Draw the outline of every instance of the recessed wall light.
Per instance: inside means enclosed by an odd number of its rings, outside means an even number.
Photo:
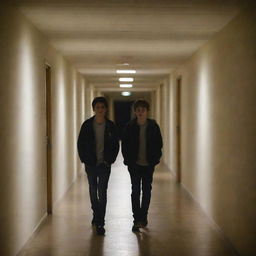
[[[119,81],[122,82],[133,82],[134,80],[134,78],[119,78]]]
[[[124,96],[130,96],[131,94],[132,93],[126,91],[121,93],[123,97]]]
[[[136,70],[116,70],[116,73],[127,74],[132,74],[136,73]]]
[[[133,84],[120,84],[120,87],[123,88],[129,88],[133,87]]]

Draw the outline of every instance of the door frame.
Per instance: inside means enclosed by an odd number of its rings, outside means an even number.
[[[176,142],[177,154],[177,173],[176,171],[177,178],[177,182],[180,183],[181,183],[182,178],[181,165],[181,94],[182,82],[182,78],[180,75],[177,79],[176,96],[176,134],[177,138]]]
[[[51,67],[46,61],[45,66],[45,85],[46,95],[45,93],[46,101],[46,148],[47,154],[46,152],[47,164],[47,212],[48,214],[52,214],[53,209],[52,208],[52,131],[51,126],[52,128],[51,115],[51,98],[52,93],[51,78]]]

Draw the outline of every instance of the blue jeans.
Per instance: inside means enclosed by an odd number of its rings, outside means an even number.
[[[144,166],[137,165],[133,166],[128,166],[129,173],[130,173],[132,188],[131,200],[132,202],[132,208],[134,220],[134,223],[147,220],[147,216],[151,198],[152,183],[153,179],[154,167],[148,166]],[[140,201],[141,195],[142,193],[142,198]]]
[[[103,164],[93,167],[91,167],[85,166],[85,168],[87,175],[89,186],[90,199],[91,203],[91,207],[93,211],[93,215],[94,221],[98,224],[96,225],[104,226],[105,222],[105,216],[107,200],[107,190],[109,178],[111,170],[111,167]]]

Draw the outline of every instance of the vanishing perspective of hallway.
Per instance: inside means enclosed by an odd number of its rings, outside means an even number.
[[[22,251],[18,256],[133,256],[228,256],[237,255],[223,236],[215,227],[189,195],[183,188],[174,181],[169,172],[159,165],[155,172],[151,205],[149,215],[149,224],[147,228],[141,229],[141,233],[135,233],[131,232],[132,222],[130,196],[130,178],[127,169],[123,164],[121,154],[119,154],[118,160],[113,166],[109,184],[107,213],[106,218],[106,234],[104,237],[96,235],[94,229],[91,225],[91,212],[88,191],[87,179],[83,172],[65,195],[56,208],[53,215],[48,218],[34,238]]]
[[[0,11],[0,142],[0,256],[172,256],[256,256],[256,163],[255,159],[256,145],[256,85],[255,81],[256,59],[256,1],[249,0],[27,0],[2,0]],[[134,102],[141,98],[150,103],[149,117],[159,124],[163,140],[162,157],[155,173],[149,217],[149,226],[137,235],[132,232],[132,218],[130,196],[130,178],[120,156],[114,165],[110,179],[106,223],[106,237],[98,237],[92,230],[87,180],[77,150],[77,141],[82,123],[94,114],[91,104],[94,98],[103,95],[108,103],[108,118],[115,122],[121,135],[124,126],[134,115],[132,108]]]

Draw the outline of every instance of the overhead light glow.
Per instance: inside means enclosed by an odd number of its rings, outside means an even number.
[[[133,84],[120,84],[120,87],[123,88],[129,88],[133,87]]]
[[[120,73],[123,74],[121,73],[126,74],[132,74],[136,73],[136,70],[116,70],[116,73]]]
[[[129,66],[131,64],[127,63],[120,63],[116,65],[120,66]]]
[[[133,82],[134,80],[134,78],[119,78],[119,81],[122,82]]]
[[[121,93],[123,97],[124,96],[130,96],[131,94],[132,93],[126,91]]]

